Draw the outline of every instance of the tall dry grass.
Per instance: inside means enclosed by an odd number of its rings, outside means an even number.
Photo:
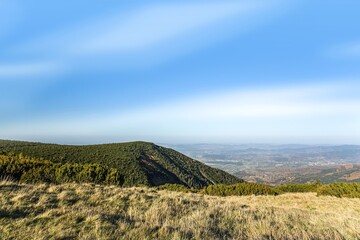
[[[191,193],[182,193],[143,188],[121,188],[113,186],[102,186],[87,184],[73,184],[53,185],[45,184],[33,185],[17,184],[10,181],[1,181],[0,186],[0,233],[1,239],[178,239],[331,239],[360,239],[360,199],[353,199],[329,197],[317,197],[315,193],[300,193],[275,196],[215,197]]]

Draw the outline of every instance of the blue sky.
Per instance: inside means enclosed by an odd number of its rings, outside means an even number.
[[[259,143],[360,144],[360,2],[356,0],[301,1],[270,0],[258,1],[227,0],[157,1],[51,1],[36,0],[32,1],[0,0],[0,138],[78,144],[143,140],[164,143]]]

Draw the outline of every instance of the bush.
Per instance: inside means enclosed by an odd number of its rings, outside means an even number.
[[[282,185],[277,187],[277,189],[283,192],[317,192],[317,190],[321,185],[322,184],[318,181],[313,183],[297,184],[288,184]]]
[[[359,198],[360,198],[360,183],[346,183],[343,182],[339,183],[335,183],[324,185],[318,188],[317,194],[320,195],[324,195],[340,197]]]
[[[0,177],[9,177],[17,181],[29,183],[43,182],[54,183],[76,182],[80,183],[89,182],[99,184],[104,184],[123,185],[124,181],[124,177],[120,173],[118,169],[110,168],[97,164],[82,164],[72,163],[74,164],[67,163],[63,164],[59,163],[52,163],[51,161],[34,159],[35,158],[24,157],[20,154],[19,156],[10,156],[0,155]]]
[[[201,193],[209,195],[224,196],[229,196],[236,195],[234,196],[251,195],[278,195],[282,192],[281,191],[275,188],[262,184],[252,183],[248,183],[244,182],[244,183],[235,184],[231,185],[211,185],[201,190]]]

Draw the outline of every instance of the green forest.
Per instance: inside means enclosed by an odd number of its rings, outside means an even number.
[[[13,162],[25,162],[39,169],[40,162],[45,159],[46,163],[57,169],[59,168],[63,169],[67,168],[82,172],[89,168],[108,173],[115,174],[118,178],[117,184],[123,186],[157,186],[169,183],[174,184],[178,184],[199,189],[212,184],[231,184],[242,182],[242,180],[221,170],[210,167],[171,149],[159,146],[152,143],[140,142],[79,146],[75,146],[12,141],[0,140],[0,153],[5,158],[11,158]],[[71,180],[79,181],[78,178],[71,177]],[[62,181],[70,181],[66,176]],[[102,177],[98,182],[106,182]],[[31,172],[41,171],[43,170],[31,170]],[[59,178],[54,182],[60,182]]]
[[[286,184],[275,187],[262,184],[245,182],[223,171],[209,167],[201,163],[171,149],[161,147],[151,143],[140,142],[117,144],[82,146],[72,146],[8,141],[0,141],[0,178],[26,183],[49,183],[53,184],[70,183],[89,183],[109,185],[115,185],[123,187],[140,186],[157,187],[158,190],[163,190],[185,192],[197,192],[208,195],[223,196],[264,195],[277,195],[285,193],[296,193],[313,192],[319,195],[356,198],[360,197],[360,183],[341,183],[323,184],[319,181],[301,184]]]
[[[34,158],[24,156],[21,154],[17,155],[0,155],[0,177],[4,179],[8,179],[22,183],[50,183],[54,184],[69,183],[89,183],[111,185],[115,185],[124,187],[135,186],[149,186],[145,176],[141,179],[142,175],[134,175],[130,177],[124,174],[116,168],[110,168],[99,164],[89,163],[80,164],[78,163],[54,163],[48,160],[41,160]],[[256,195],[278,195],[286,193],[297,193],[314,192],[318,195],[324,195],[340,197],[360,198],[360,183],[342,183],[322,184],[319,182],[300,184],[288,184],[274,187],[262,184],[242,182],[235,184],[219,184],[209,185],[201,189],[186,186],[182,184],[164,184],[157,187],[158,190],[199,193],[217,196],[233,196]]]

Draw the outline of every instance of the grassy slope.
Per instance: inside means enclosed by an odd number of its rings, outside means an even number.
[[[191,187],[200,188],[215,183],[230,184],[240,182],[239,179],[221,170],[212,168],[175,151],[171,149],[165,148],[151,143],[141,142],[80,146],[75,146],[12,141],[8,141],[0,140],[0,153],[3,152],[7,153],[12,152],[16,154],[21,153],[26,156],[46,159],[56,163],[63,163],[67,162],[74,163],[94,163],[103,164],[108,167],[120,169],[125,177],[125,184],[127,179],[131,179],[127,185],[133,185],[134,178],[137,184],[155,186],[167,183],[179,183]]]
[[[144,188],[122,188],[111,186],[102,186],[86,184],[75,184],[53,185],[44,184],[36,185],[20,185],[15,183],[3,181],[0,185],[0,235],[5,239],[124,239],[301,239],[360,239],[360,199],[353,199],[329,197],[316,197],[314,193],[297,193],[274,196],[214,197],[197,194],[162,191]]]

